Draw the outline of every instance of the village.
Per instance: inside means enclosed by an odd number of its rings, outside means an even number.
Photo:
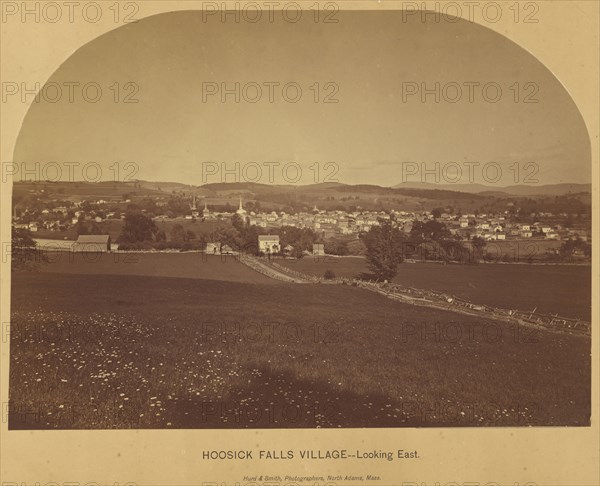
[[[119,227],[130,211],[139,211],[160,225],[182,224],[185,228],[229,224],[235,215],[248,226],[255,226],[258,232],[268,234],[285,227],[312,230],[320,243],[338,239],[351,242],[384,220],[390,220],[408,235],[415,222],[437,221],[446,227],[454,240],[466,242],[479,238],[486,242],[497,241],[561,241],[575,239],[584,242],[589,242],[588,222],[582,220],[579,214],[542,212],[523,214],[509,210],[487,214],[478,212],[463,214],[441,208],[419,211],[408,211],[398,208],[377,211],[358,208],[354,210],[340,210],[322,209],[314,205],[311,211],[288,212],[281,210],[263,210],[258,203],[249,200],[245,206],[242,196],[237,197],[237,209],[231,204],[213,203],[205,198],[202,200],[194,195],[174,198],[157,197],[109,199],[83,199],[79,200],[55,199],[25,207],[15,207],[13,215],[13,228],[29,230],[36,238],[73,240],[82,234],[107,234],[109,227]],[[259,244],[262,251],[273,253],[284,251],[274,239],[264,236]],[[207,253],[221,252],[220,243],[205,243]],[[113,235],[113,244],[119,238]]]

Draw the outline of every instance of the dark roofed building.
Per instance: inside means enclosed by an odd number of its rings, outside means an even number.
[[[111,240],[110,235],[79,235],[77,240],[72,247],[72,251],[77,252],[110,252],[111,248]]]

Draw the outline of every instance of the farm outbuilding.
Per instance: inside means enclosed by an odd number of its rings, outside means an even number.
[[[205,253],[208,254],[221,254],[221,243],[219,242],[208,242],[206,245]]]
[[[314,244],[313,245],[313,250],[312,252],[313,256],[324,256],[325,254],[324,244],[320,243],[316,243]]]
[[[233,254],[234,252],[233,248],[231,246],[227,245],[222,245],[221,248],[221,254],[228,255]]]
[[[79,235],[77,241],[72,246],[72,251],[75,252],[111,252],[111,240],[110,235]]]

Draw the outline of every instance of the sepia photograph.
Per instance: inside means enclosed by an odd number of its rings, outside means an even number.
[[[2,333],[10,336],[7,430],[136,429],[193,429],[590,427],[592,407],[592,147],[585,121],[566,85],[530,52],[494,30],[444,10],[343,11],[331,3],[314,10],[201,9],[165,12],[125,22],[79,47],[38,84],[2,80],[3,103],[28,102],[10,162],[2,163],[2,181],[12,180],[10,272],[10,325]],[[521,10],[503,13],[535,19],[538,11],[521,6]],[[135,16],[128,3],[110,15]],[[3,10],[3,16],[22,16],[18,10]]]
[[[332,3],[315,10],[175,10],[122,23],[77,49],[38,84],[3,81],[3,102],[28,102],[10,162],[3,162],[3,179],[12,179],[10,275],[10,357],[7,418],[9,430],[128,429],[193,429],[589,427],[591,423],[592,221],[592,152],[589,132],[568,87],[528,50],[490,28],[441,10],[342,11]],[[535,18],[536,11],[523,8],[521,16]],[[136,14],[123,7],[121,17]]]
[[[598,250],[600,94],[600,2],[587,0],[420,0],[268,1],[222,0],[0,0],[0,486],[600,486]]]

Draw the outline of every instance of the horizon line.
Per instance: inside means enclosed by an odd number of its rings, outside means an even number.
[[[119,181],[115,180],[102,180],[94,181],[82,179],[80,180],[13,180],[12,183],[43,183],[48,184],[71,183],[106,184],[106,183],[125,184],[137,183],[141,182],[159,184],[176,184],[201,188],[201,187],[218,184],[248,184],[260,186],[285,186],[290,187],[299,186],[303,187],[325,185],[362,186],[371,186],[389,189],[398,189],[404,184],[421,184],[431,186],[438,186],[446,188],[450,187],[467,186],[478,186],[493,189],[491,188],[504,189],[518,187],[540,188],[546,186],[569,185],[593,185],[593,181],[585,182],[557,182],[541,184],[531,184],[519,183],[503,186],[491,184],[490,185],[478,182],[439,182],[417,181],[409,181],[401,182],[395,185],[387,186],[374,183],[349,183],[337,181],[298,183],[282,182],[284,183],[266,182],[242,181],[224,181],[208,182],[201,184],[197,184],[175,181],[143,179],[135,179]]]

